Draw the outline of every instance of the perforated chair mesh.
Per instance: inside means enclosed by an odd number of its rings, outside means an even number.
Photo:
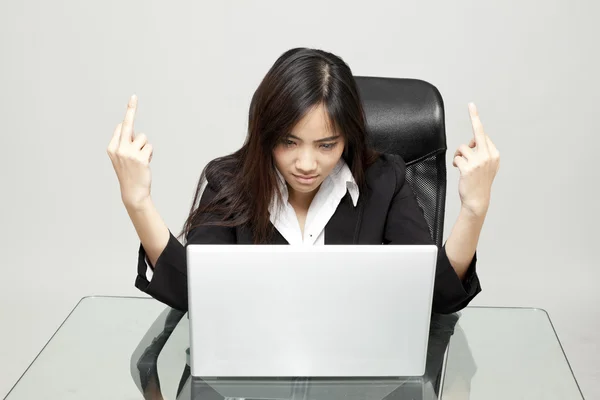
[[[440,152],[424,159],[407,163],[407,180],[414,192],[418,203],[424,213],[425,218],[429,227],[432,238],[437,245],[441,246],[443,238],[444,209],[446,182],[445,151]]]

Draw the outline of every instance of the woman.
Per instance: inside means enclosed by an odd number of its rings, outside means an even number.
[[[235,244],[267,243],[282,244],[433,244],[423,213],[405,177],[405,163],[399,156],[380,154],[368,148],[365,115],[351,70],[342,59],[330,53],[315,49],[297,48],[285,52],[273,65],[255,92],[250,105],[248,135],[242,147],[234,153],[211,161],[202,172],[189,216],[181,233],[188,243]],[[132,96],[123,122],[117,126],[107,150],[120,183],[122,200],[140,238],[138,272],[136,287],[172,307],[181,310],[187,310],[186,248],[177,240],[164,223],[150,199],[150,164],[153,149],[144,134],[132,134],[137,98]],[[461,200],[461,211],[446,243],[439,249],[433,304],[434,313],[451,313],[463,308],[481,291],[475,268],[477,243],[489,205],[492,183],[499,166],[499,153],[484,131],[473,104],[469,105],[475,135],[468,145],[462,144],[455,153],[453,165],[460,170],[459,193]]]

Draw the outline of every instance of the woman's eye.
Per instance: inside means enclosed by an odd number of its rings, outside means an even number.
[[[330,150],[334,148],[335,147],[337,143],[325,143],[327,144],[322,144],[321,147],[326,150]]]
[[[294,145],[295,143],[291,140],[287,139],[283,139],[282,142],[286,147],[289,147]]]

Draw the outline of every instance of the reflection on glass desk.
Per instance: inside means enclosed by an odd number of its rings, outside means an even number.
[[[233,398],[256,399],[464,399],[584,399],[546,312],[538,309],[518,308],[469,307],[457,314],[432,316],[426,374],[422,377],[332,379],[311,377],[258,379],[191,378],[187,367],[189,342],[187,315],[167,307],[153,299],[124,297],[88,297],[81,300],[9,393],[6,399],[216,399]]]

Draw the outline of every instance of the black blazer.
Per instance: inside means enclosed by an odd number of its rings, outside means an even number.
[[[365,193],[360,193],[358,205],[354,207],[350,195],[346,194],[325,228],[325,244],[434,244],[423,213],[410,186],[405,178],[406,166],[401,156],[384,154],[366,170],[366,179],[369,190]],[[146,275],[145,251],[142,245],[139,246],[138,271],[135,286],[156,299],[176,309],[188,311],[186,249],[171,232],[167,246],[157,260],[152,280],[148,282]],[[450,263],[443,245],[438,251],[433,301],[433,311],[437,313],[453,313],[463,308],[482,290],[476,272],[476,254],[473,258],[465,278],[461,281]],[[186,244],[252,244],[251,232],[243,226],[235,227],[201,226],[192,230],[187,237]],[[215,194],[215,189],[208,184],[202,195],[201,204],[211,200]],[[272,244],[289,244],[276,229],[272,240]]]

